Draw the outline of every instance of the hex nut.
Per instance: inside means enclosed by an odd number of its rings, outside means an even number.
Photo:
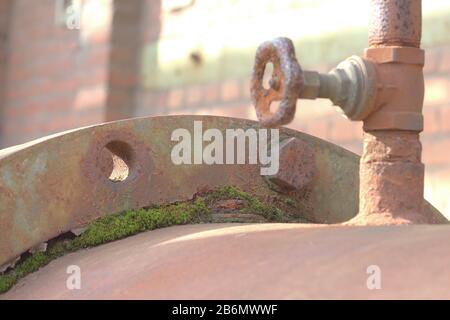
[[[319,96],[320,88],[320,80],[319,73],[314,71],[305,71],[303,72],[304,76],[304,84],[300,93],[300,98],[305,99],[315,99]]]
[[[267,177],[271,182],[284,189],[289,190],[301,190],[310,185],[313,180],[315,173],[315,157],[313,148],[305,142],[297,138],[291,137],[281,142],[279,152],[279,169],[277,174]]]

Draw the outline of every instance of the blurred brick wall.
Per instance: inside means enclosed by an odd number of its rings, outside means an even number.
[[[9,30],[9,20],[10,0],[0,0],[0,132],[1,134],[3,124],[1,120],[4,116],[3,112],[5,107],[5,89],[6,81],[7,59],[8,46]],[[0,133],[0,145],[2,145],[2,137]]]
[[[423,147],[423,161],[426,166],[425,196],[437,207],[442,211],[450,218],[450,44],[428,49],[426,53],[425,80],[426,87],[424,109],[425,129],[421,136]]]
[[[114,0],[114,10],[111,28],[110,44],[111,48],[109,63],[108,92],[105,120],[110,121],[131,117],[134,113],[135,100],[139,82],[139,54],[141,45],[143,41],[140,36],[141,34],[141,19],[147,18],[143,9],[144,3],[142,0]],[[157,8],[158,1],[152,1]]]
[[[32,1],[28,0],[12,0],[9,9],[1,12],[9,16],[8,50],[4,52],[7,57],[7,69],[4,73],[6,89],[3,102],[2,127],[1,134],[3,146],[19,143],[55,132],[103,121],[106,92],[105,86],[108,68],[109,48],[109,29],[100,25],[83,31],[75,29],[70,30],[63,24],[55,23],[55,0]],[[3,6],[8,1],[0,0]],[[109,1],[102,1],[107,6]]]

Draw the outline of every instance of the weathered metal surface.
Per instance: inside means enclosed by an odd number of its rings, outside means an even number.
[[[272,191],[260,173],[260,165],[174,165],[171,160],[171,149],[177,143],[171,141],[171,133],[178,128],[185,128],[192,133],[194,120],[202,120],[204,130],[211,128],[224,129],[259,127],[258,122],[229,118],[205,116],[174,116],[172,117],[140,118],[92,126],[48,137],[0,151],[0,265],[7,263],[25,251],[62,233],[79,228],[98,217],[127,209],[190,199],[198,192],[224,185],[233,185],[253,194],[263,196]],[[306,143],[314,150],[317,175],[307,192],[299,196],[304,208],[302,214],[311,220],[320,223],[330,223],[346,221],[356,214],[358,206],[358,160],[357,156],[339,147],[302,133],[282,128],[280,132],[280,140],[293,136]],[[111,167],[104,154],[112,151],[123,157],[129,168],[128,178],[123,181],[114,181],[109,179]]]
[[[277,38],[273,40],[265,42],[258,47],[256,54],[251,83],[251,96],[256,109],[257,116],[262,125],[266,127],[276,127],[291,122],[295,114],[298,96],[303,84],[303,76],[302,71],[295,57],[295,50],[292,41],[286,38]],[[270,88],[266,89],[263,85],[263,79],[265,68],[268,63],[273,63],[273,71],[270,84]],[[273,101],[281,101],[277,111],[271,112],[270,108]]]
[[[310,99],[323,98],[330,99],[334,105],[339,106],[346,117],[352,120],[361,120],[374,110],[377,87],[376,86],[376,74],[375,67],[371,61],[357,56],[351,56],[339,64],[327,74],[323,74],[312,71],[305,71],[305,84],[299,95],[299,99]]]
[[[62,233],[79,228],[98,217],[127,209],[190,199],[198,192],[224,185],[234,185],[252,194],[263,196],[272,191],[260,173],[259,165],[174,165],[171,160],[171,149],[177,143],[171,141],[171,133],[178,128],[185,128],[192,133],[194,119],[203,121],[204,130],[211,128],[224,129],[259,127],[257,122],[232,118],[205,116],[170,116],[166,117],[142,118],[113,122],[66,132],[0,151],[0,266],[26,251]],[[308,191],[300,196],[304,209],[303,215],[312,221],[320,223],[335,223],[345,221],[355,216],[358,210],[358,157],[349,151],[308,135],[290,129],[280,128],[280,140],[293,137],[308,144],[315,154],[315,175]],[[128,178],[123,181],[113,181],[109,179],[109,171],[104,169],[105,146],[121,155],[129,166]],[[435,209],[428,205],[426,209],[441,217]]]
[[[285,189],[289,189],[302,190],[310,184],[311,184],[314,178],[316,168],[315,167],[315,159],[314,150],[306,143],[296,138],[290,138],[280,143],[279,152],[279,171],[275,175],[267,177],[270,181]]]
[[[12,290],[0,297],[0,299],[450,299],[448,280],[450,226],[430,226],[426,225],[371,227],[347,227],[289,224],[257,224],[251,225],[209,224],[201,225],[179,226],[152,231],[98,247],[65,256],[20,281]],[[69,265],[78,265],[81,271],[81,290],[69,290],[66,286],[68,275],[66,271]],[[367,285],[373,272],[370,266],[379,267],[381,289],[369,289]]]
[[[421,38],[422,21],[421,17],[422,13],[422,6],[421,0],[371,0],[371,14],[369,26],[369,42],[370,46],[386,45],[393,46],[404,46],[419,47]]]
[[[364,145],[363,154],[360,161],[360,211],[358,215],[351,223],[360,224],[366,224],[369,220],[370,224],[380,224],[431,223],[436,223],[435,217],[423,210],[423,201],[419,200],[423,198],[424,182],[424,166],[421,162],[421,154],[422,148],[418,133],[407,131],[380,131],[364,132]]]
[[[424,95],[424,82],[423,75],[424,53],[420,48],[421,30],[421,0],[395,0],[379,1],[373,0],[369,37],[370,48],[366,50],[365,56],[375,63],[378,78],[376,83],[379,89],[375,111],[364,119],[364,145],[360,168],[360,208],[358,216],[349,223],[358,224],[396,224],[419,223],[435,223],[434,217],[427,214],[423,209],[423,202],[416,199],[422,199],[424,190],[424,166],[421,161],[422,147],[418,133],[423,130],[423,118],[422,111]]]
[[[374,64],[370,61],[357,56],[352,56],[337,65],[337,67],[330,71],[329,75],[335,76],[333,77],[327,77],[323,79],[334,80],[335,84],[331,87],[338,87],[337,92],[326,92],[331,95],[323,96],[330,99],[335,105],[339,106],[347,118],[355,121],[364,119],[376,108],[375,101],[377,97],[377,75]],[[330,85],[325,86],[330,87]]]

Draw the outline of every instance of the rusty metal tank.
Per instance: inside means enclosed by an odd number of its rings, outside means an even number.
[[[423,52],[420,48],[420,1],[405,0],[385,1],[374,0],[368,48],[363,57],[352,57],[327,75],[302,71],[295,58],[294,48],[289,40],[280,38],[263,44],[257,53],[252,86],[252,95],[260,122],[232,118],[205,116],[176,116],[131,119],[73,130],[0,151],[0,255],[2,299],[385,299],[450,298],[448,274],[450,229],[447,219],[423,199],[423,171],[419,133],[422,129],[423,75]],[[263,175],[265,163],[254,161],[203,161],[204,131],[226,138],[228,130],[240,130],[246,155],[251,151],[250,130],[267,133],[261,125],[272,128],[292,121],[298,98],[331,98],[351,119],[364,121],[364,150],[362,158],[335,145],[291,129],[280,128],[270,150],[279,150],[277,171]],[[147,207],[161,206],[179,203],[175,224],[198,223],[166,227],[171,223],[160,223],[158,231],[140,224],[153,214],[164,220],[170,211],[126,211]],[[180,132],[195,137],[188,144],[188,162],[176,163],[171,157]],[[66,247],[89,234],[91,227],[106,217],[109,224],[102,225],[107,236],[76,246]],[[200,210],[210,214],[206,220],[184,220],[192,202],[201,201]],[[275,67],[269,89],[262,89],[262,72],[270,60]],[[220,202],[206,202],[214,191],[235,187],[226,199],[216,197]],[[68,283],[72,266],[79,271],[80,283],[75,289]],[[271,112],[270,105],[273,100],[282,100],[279,111]],[[108,235],[108,228],[119,230],[117,235]],[[239,208],[244,204],[250,205],[245,212]],[[214,156],[225,147],[221,143]]]

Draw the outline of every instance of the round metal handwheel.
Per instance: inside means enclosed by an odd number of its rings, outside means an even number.
[[[277,38],[273,40],[265,42],[258,47],[256,54],[252,77],[251,88],[252,101],[255,107],[258,119],[264,127],[277,127],[291,122],[295,115],[296,107],[296,103],[303,84],[303,72],[295,56],[295,50],[292,41],[287,38]],[[270,81],[270,88],[266,89],[263,85],[263,79],[266,66],[269,63],[273,63],[273,69],[272,77]],[[273,101],[280,101],[279,109],[275,112],[271,112],[270,107]]]

